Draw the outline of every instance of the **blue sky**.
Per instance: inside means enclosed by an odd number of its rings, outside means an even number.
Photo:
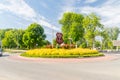
[[[0,0],[0,28],[4,29],[5,28],[21,28],[26,29],[28,25],[34,22],[36,22],[40,24],[44,27],[46,35],[47,35],[47,39],[51,40],[52,36],[52,29],[56,30],[55,31],[55,33],[61,31],[61,26],[58,22],[59,18],[60,20],[64,12],[75,12],[84,14],[88,14],[92,12],[96,13],[97,15],[101,17],[101,23],[105,25],[105,27],[113,27],[117,26],[120,27],[120,0]]]

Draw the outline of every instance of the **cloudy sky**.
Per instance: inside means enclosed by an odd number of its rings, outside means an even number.
[[[105,25],[105,27],[113,27],[117,26],[120,27],[120,0],[0,0],[0,28],[4,29],[5,28],[21,28],[26,29],[28,25],[34,22],[36,22],[40,24],[44,27],[45,31],[45,32],[47,35],[47,39],[51,39],[52,29],[53,29],[56,31],[54,32],[61,31],[60,25],[59,25],[58,21],[62,16],[64,12],[70,12],[70,11],[84,14],[88,14],[92,12],[96,13],[97,15],[101,17],[101,23]]]

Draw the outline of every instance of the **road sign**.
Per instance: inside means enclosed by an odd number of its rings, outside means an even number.
[[[59,32],[57,32],[56,35],[56,41],[58,44],[62,44],[63,42],[63,37],[62,39],[63,35],[63,34]]]
[[[113,46],[120,46],[120,40],[113,40]]]

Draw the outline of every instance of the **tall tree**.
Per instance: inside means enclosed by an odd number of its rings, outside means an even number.
[[[2,40],[5,36],[5,32],[10,31],[8,30],[13,30],[9,28],[7,29],[0,29],[0,40]]]
[[[109,34],[112,39],[113,40],[117,40],[120,32],[118,27],[112,27],[114,28],[109,28],[110,30]]]
[[[69,40],[67,39],[72,38],[73,42],[75,42],[80,41],[83,37],[84,29],[82,24],[83,18],[84,18],[82,14],[79,14],[71,12],[67,12],[66,14],[65,12],[62,18],[59,22],[62,26],[63,40],[64,38],[65,43],[68,43]]]
[[[106,27],[106,30],[105,28],[101,34],[102,40],[101,46],[103,50],[104,49],[112,48],[112,41],[109,34],[109,31]]]
[[[24,44],[22,38],[24,34],[24,30],[20,29],[16,29],[15,32],[15,40],[14,38],[16,45],[17,43],[17,48],[24,48],[25,45]]]
[[[15,37],[16,33],[15,35],[15,30],[10,30],[5,32],[5,36],[2,41],[3,47],[9,48],[13,48],[17,47],[17,45],[15,41]]]
[[[102,38],[102,45],[103,49],[109,49],[107,48],[111,49],[113,48],[112,40],[113,42],[113,40],[117,40],[119,35],[119,28],[117,27],[113,27],[109,28],[104,28],[104,29],[101,36],[102,36],[103,40]]]
[[[94,48],[95,46],[95,37],[100,35],[101,31],[103,27],[103,26],[100,22],[100,18],[93,13],[89,14],[91,15],[85,16],[85,17],[83,21],[83,27],[85,28],[85,32],[84,37],[87,42],[87,44],[90,48]]]
[[[23,36],[23,40],[24,44],[28,47],[27,48],[31,49],[29,48],[33,48],[37,46],[42,46],[44,42],[43,41],[45,40],[46,36],[44,33],[44,30],[41,25],[37,24],[38,23],[34,23],[29,26],[28,27],[25,32]]]

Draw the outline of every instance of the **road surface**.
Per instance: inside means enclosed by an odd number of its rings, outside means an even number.
[[[8,58],[11,56],[16,56],[14,55],[10,55],[4,54],[4,56],[2,57],[0,57],[0,80],[120,80],[120,55],[118,54],[114,54],[119,58],[112,60],[101,61],[89,62],[70,62],[66,63],[62,62],[38,62],[22,61]]]

